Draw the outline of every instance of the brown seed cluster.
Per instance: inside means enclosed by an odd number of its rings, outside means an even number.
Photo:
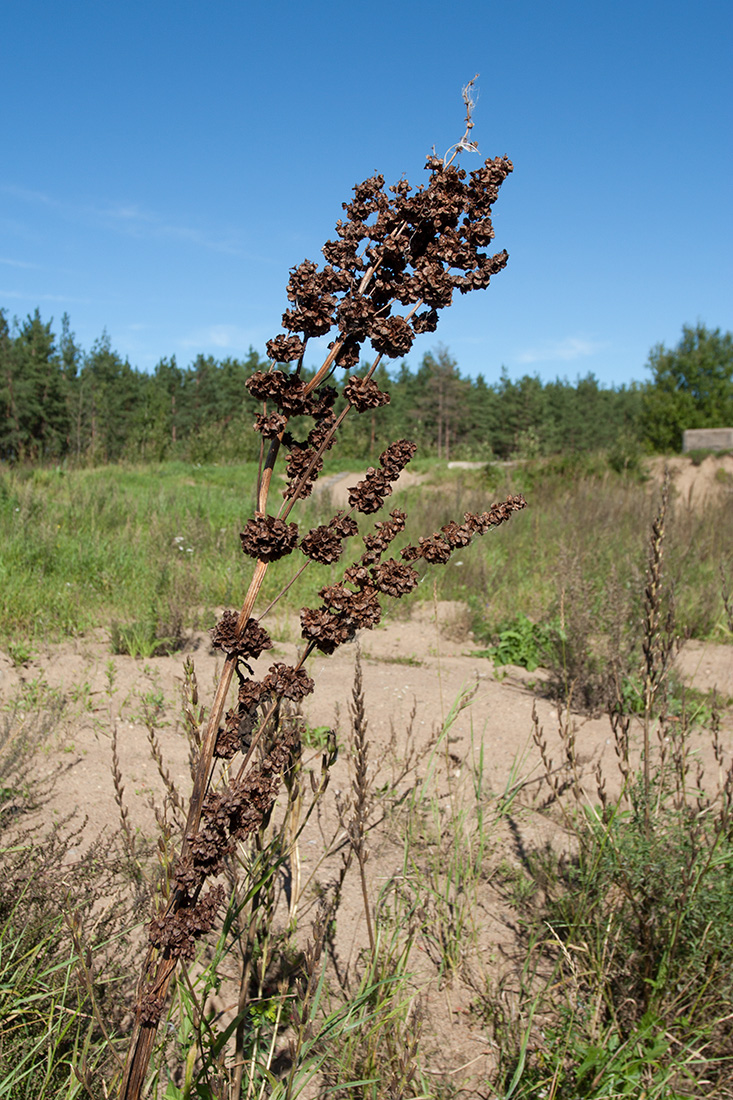
[[[344,389],[344,396],[347,402],[359,412],[364,412],[388,404],[391,398],[386,392],[380,391],[376,383],[371,379],[352,376],[347,383]]]
[[[439,310],[450,305],[454,289],[463,293],[488,286],[491,276],[506,266],[506,251],[490,255],[483,251],[495,237],[490,215],[501,185],[514,166],[507,157],[488,159],[481,168],[468,174],[434,156],[427,159],[429,183],[414,190],[405,179],[386,191],[384,177],[377,174],[354,187],[354,199],[343,206],[347,217],[336,224],[337,237],[323,247],[326,264],[321,271],[308,259],[291,271],[286,293],[291,306],[283,316],[283,327],[292,335],[275,337],[267,351],[276,362],[302,361],[305,339],[338,330],[334,343],[337,365],[350,369],[358,363],[362,344],[369,339],[374,351],[394,359],[409,353],[416,334],[435,330]],[[408,313],[394,312],[400,306]]]
[[[240,677],[237,705],[226,713],[223,727],[219,728],[214,752],[218,758],[231,759],[239,751],[247,751],[251,742],[252,734],[265,709],[271,702],[285,699],[298,703],[314,690],[314,682],[303,669],[288,666],[283,663],[275,663],[269,670],[266,676],[260,681]]]
[[[287,524],[276,517],[267,515],[250,518],[240,536],[243,552],[253,558],[266,562],[272,562],[292,552],[298,540],[298,528],[296,523]]]
[[[238,613],[226,610],[212,632],[212,645],[223,650],[229,658],[236,658],[238,673],[242,664],[251,675],[252,671],[247,660],[256,660],[263,652],[272,648],[272,641],[266,630],[252,617],[248,620],[240,635],[237,631]],[[218,758],[229,760],[239,751],[248,747],[257,717],[253,699],[249,700],[226,713],[223,727],[219,728],[213,754]],[[263,685],[261,694],[265,694],[266,689]]]
[[[278,440],[290,451],[287,463],[288,486],[284,492],[285,497],[306,497],[311,492],[312,485],[322,468],[322,454],[332,446],[335,423],[333,408],[339,393],[333,386],[323,384],[310,392],[298,373],[290,375],[278,370],[255,372],[246,384],[253,396],[276,405],[280,411],[258,415],[253,426],[265,439]],[[289,417],[306,415],[312,417],[315,422],[304,441],[297,441],[287,429]]]
[[[283,495],[287,497],[306,497],[322,468],[321,454],[332,446],[332,431],[336,421],[333,411],[339,392],[334,386],[322,385],[309,392],[300,374],[286,374],[282,371],[255,371],[246,384],[252,396],[274,404],[279,411],[261,414],[254,422],[254,430],[260,432],[265,439],[280,439],[289,452],[287,462],[287,486]],[[287,430],[288,419],[295,416],[314,417],[315,425],[309,431],[305,440],[296,440]]]
[[[398,599],[405,595],[415,587],[419,579],[416,571],[403,564],[389,558],[389,560],[371,568],[370,573],[375,586],[379,592]]]
[[[253,397],[264,402],[269,401],[278,407],[287,417],[307,414],[311,411],[314,403],[312,396],[306,392],[306,384],[298,374],[287,374],[278,369],[267,372],[256,371],[248,380],[246,385]]]
[[[400,599],[417,585],[420,576],[406,563],[422,558],[429,563],[446,563],[456,549],[467,545],[473,538],[508,520],[513,512],[526,507],[525,499],[519,494],[493,506],[482,514],[465,513],[463,524],[449,523],[430,538],[421,538],[417,546],[409,545],[401,551],[402,562],[391,559],[381,563],[381,556],[398,533],[405,529],[405,514],[396,510],[391,515],[391,521],[376,524],[374,533],[364,536],[365,550],[359,561],[345,571],[343,583],[324,587],[319,593],[323,601],[322,607],[317,609],[306,608],[301,613],[302,636],[323,653],[330,654],[340,645],[353,639],[359,628],[369,629],[377,625],[381,617],[380,594]]]
[[[373,514],[380,509],[386,496],[391,495],[392,491],[391,482],[397,481],[402,471],[414,455],[417,448],[415,444],[406,440],[399,440],[388,447],[380,457],[380,469],[369,467],[365,479],[349,490],[348,501],[352,507],[365,514]]]
[[[368,341],[380,357],[397,358],[407,355],[417,335],[436,330],[439,310],[451,304],[454,289],[463,293],[488,286],[490,277],[504,267],[508,258],[506,251],[491,255],[482,251],[495,237],[490,215],[501,184],[514,167],[508,157],[490,159],[470,174],[433,156],[428,158],[429,183],[414,190],[405,179],[386,190],[384,178],[378,174],[355,186],[353,200],[343,206],[347,216],[336,224],[337,237],[324,245],[325,264],[322,269],[308,259],[291,270],[286,292],[290,307],[281,318],[286,331],[267,342],[267,351],[273,363],[296,364],[292,374],[279,369],[255,372],[247,383],[251,395],[266,404],[253,425],[263,438],[283,445],[288,450],[286,499],[307,497],[322,467],[322,455],[332,444],[336,390],[323,384],[311,389],[301,374],[308,339],[332,333],[331,360],[348,371],[359,365],[362,346]],[[359,414],[387,403],[389,398],[371,378],[349,378],[342,396]],[[290,417],[311,416],[316,422],[305,439],[299,442],[286,430]],[[362,491],[373,503],[359,510],[374,511],[389,491],[378,478]]]
[[[194,959],[196,940],[209,931],[214,925],[218,911],[225,900],[224,886],[220,884],[210,889],[202,899],[194,905],[162,917],[154,918],[149,927],[149,938],[152,945],[176,958]]]
[[[251,744],[251,735],[257,717],[253,714],[249,720],[247,715],[241,716],[237,709],[229,709],[225,715],[224,726],[219,728],[214,749],[214,756],[219,759],[230,760],[240,751]]]
[[[178,861],[175,878],[177,888],[190,900],[206,878],[220,873],[225,858],[234,848],[236,843],[258,829],[269,813],[277,796],[283,770],[291,757],[300,735],[297,723],[281,731],[277,739],[260,764],[252,769],[240,780],[235,779],[225,788],[206,794],[199,830],[186,836],[188,847],[187,854]],[[174,951],[174,944],[180,944],[180,950],[188,950],[188,938],[181,932],[164,933],[155,922],[151,928],[151,942]],[[203,924],[201,913],[192,924],[185,924],[185,930],[195,939],[204,932],[195,930]],[[175,915],[194,912],[202,903],[194,905],[190,902]],[[171,921],[171,913],[163,919],[166,924]],[[169,936],[164,944],[160,938]]]
[[[164,999],[156,995],[153,990],[149,990],[142,995],[139,1002],[138,1011],[141,1022],[146,1025],[157,1025],[162,1015],[165,1005]]]
[[[440,531],[427,538],[421,537],[418,541],[418,545],[409,545],[402,550],[401,555],[405,561],[414,561],[420,558],[431,564],[443,564],[447,562],[454,551],[467,545],[475,535],[483,535],[491,528],[507,521],[513,513],[526,507],[526,501],[522,495],[508,497],[504,502],[493,504],[489,511],[479,514],[465,513],[463,524],[459,525],[453,522],[442,527]]]
[[[367,552],[362,557],[362,563],[367,565],[377,561],[398,534],[404,531],[406,523],[406,515],[403,511],[396,509],[390,513],[390,521],[376,521],[373,534],[366,534],[363,539]]]
[[[272,648],[272,642],[269,635],[265,629],[259,626],[258,622],[252,618],[248,620],[241,634],[237,633],[238,612],[226,610],[212,632],[211,637],[213,647],[222,649],[227,655],[247,659],[257,659],[263,651]]]
[[[353,518],[344,516],[343,512],[339,512],[327,525],[321,525],[311,530],[301,541],[299,549],[310,559],[321,564],[328,565],[335,563],[341,556],[344,540],[358,533],[358,526]]]
[[[370,629],[377,625],[381,616],[380,593],[399,598],[413,589],[418,582],[418,574],[410,567],[393,559],[383,563],[380,559],[393,540],[405,527],[405,513],[395,509],[389,520],[376,523],[373,533],[364,536],[365,550],[360,559],[345,571],[343,583],[323,587],[319,593],[324,604],[319,608],[305,608],[301,613],[301,626],[304,639],[325,654],[330,654],[340,645],[353,639],[359,628]],[[395,481],[415,452],[415,445],[401,439],[389,446],[380,457],[380,469],[370,468],[365,479],[350,491],[349,499],[352,506],[367,514],[377,511],[391,490],[391,482]]]
[[[280,663],[275,663],[270,669],[263,683],[266,692],[271,694],[278,699],[287,699],[293,702],[299,702],[314,690],[314,682],[303,669],[299,669]]]

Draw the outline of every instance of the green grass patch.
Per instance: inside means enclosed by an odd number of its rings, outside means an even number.
[[[215,607],[239,605],[253,566],[241,553],[238,533],[252,512],[257,471],[255,463],[219,466],[172,461],[146,466],[125,465],[73,470],[0,470],[0,646],[16,646],[14,659],[21,663],[29,645],[116,624],[115,648],[151,655],[195,626],[212,626]],[[468,470],[451,470],[431,459],[412,464],[423,477],[421,483],[388,500],[386,511],[398,506],[408,513],[407,539],[414,541],[469,511],[480,512],[507,493],[524,492],[530,506],[508,524],[454,555],[445,568],[430,570],[400,612],[414,600],[438,598],[471,601],[481,640],[496,646],[498,634],[517,628],[522,638],[506,639],[505,651],[526,645],[529,635],[521,615],[542,629],[564,615],[569,624],[581,608],[597,622],[596,634],[609,631],[608,608],[627,622],[639,609],[634,605],[655,494],[633,474],[613,472],[602,457],[573,456]],[[720,572],[733,544],[733,512],[724,501],[698,515],[680,502],[670,524],[665,565],[674,586],[679,629],[695,637],[726,639],[726,620],[720,593]],[[281,606],[290,611],[319,604],[318,589],[341,579],[342,565],[355,559],[364,548],[357,537],[346,545],[342,562],[330,567],[309,565],[284,596]],[[299,554],[270,565],[259,603],[261,609],[274,599],[303,563]],[[328,521],[326,498],[316,494],[293,510],[301,530]],[[343,461],[326,467],[325,476],[358,465]],[[360,517],[361,530],[370,528],[369,517]]]
[[[18,645],[76,635],[115,623],[113,643],[116,650],[150,656],[171,644],[181,631],[202,625],[213,625],[214,608],[239,604],[253,566],[240,550],[239,532],[252,512],[257,469],[254,463],[220,467],[173,462],[143,467],[119,466],[74,470],[4,471],[1,476],[0,513],[0,644]],[[317,590],[336,576],[331,569],[310,566],[288,594],[290,607],[317,600]],[[262,600],[270,601],[291,577],[292,560],[270,566]],[[307,526],[327,520],[317,498],[304,504],[298,519]]]

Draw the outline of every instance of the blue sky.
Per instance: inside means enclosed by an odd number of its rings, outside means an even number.
[[[733,329],[733,67],[730,60],[733,16],[731,1],[482,0],[331,3],[135,0],[115,5],[94,0],[5,0],[0,13],[0,89],[5,106],[0,163],[0,309],[21,319],[36,307],[59,328],[63,312],[86,350],[106,328],[113,346],[134,365],[149,370],[165,355],[187,365],[197,353],[242,356],[280,331],[288,269],[306,257],[317,261],[354,183],[375,172],[420,183],[426,153],[445,151],[462,133],[461,87],[479,72],[474,134],[483,157],[507,154],[516,164],[494,209],[496,247],[509,250],[509,264],[487,291],[461,296],[442,316],[438,331],[418,340],[409,361],[413,365],[439,341],[448,347],[463,373],[497,379],[503,364],[511,376],[576,377],[592,371],[606,386],[644,379],[649,348],[678,342],[683,323]],[[464,168],[478,167],[479,157],[463,156]]]

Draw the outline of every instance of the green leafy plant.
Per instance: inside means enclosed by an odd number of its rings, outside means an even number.
[[[333,731],[330,726],[322,725],[313,727],[306,724],[304,728],[302,740],[304,745],[309,748],[319,750],[324,750],[329,744],[333,737]]]
[[[127,623],[111,622],[111,650],[115,654],[147,659],[176,652],[182,648],[183,640],[180,631],[168,632],[168,625],[162,623],[160,617],[154,610],[142,620]]]
[[[629,475],[640,480],[646,480],[642,464],[642,450],[640,442],[636,435],[628,431],[622,431],[617,437],[613,445],[608,452],[608,463],[610,468],[619,474]]]
[[[509,620],[503,620],[491,633],[495,642],[485,649],[478,651],[479,655],[491,658],[496,666],[511,664],[526,668],[532,672],[543,664],[552,635],[553,626],[532,622],[525,614],[519,614]],[[480,632],[485,632],[487,628],[479,626]],[[477,633],[476,626],[473,634]]]

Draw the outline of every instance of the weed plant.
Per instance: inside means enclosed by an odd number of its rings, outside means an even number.
[[[477,597],[472,597],[469,601],[469,608],[473,608],[473,634],[478,640],[489,641],[493,643],[483,650],[477,650],[475,655],[483,655],[492,659],[496,667],[511,664],[533,671],[546,661],[547,652],[553,638],[553,624],[534,623],[525,615],[521,613],[513,618],[499,623],[495,631],[490,631],[481,613],[481,603]]]
[[[719,457],[732,454],[730,450],[724,449],[698,448],[694,448],[686,452],[693,464],[699,466],[709,457]]]
[[[267,1059],[247,1053],[245,1023],[254,980],[261,998],[272,952],[273,874],[280,861],[292,858],[302,800],[298,775],[303,725],[286,712],[314,690],[304,664],[314,650],[326,654],[381,620],[381,596],[402,597],[415,588],[420,576],[410,563],[447,563],[455,551],[506,520],[526,503],[520,495],[442,526],[438,533],[402,547],[401,560],[382,558],[405,529],[406,515],[398,509],[361,536],[364,549],[336,581],[319,588],[321,606],[300,611],[304,649],[295,665],[274,664],[256,678],[252,664],[273,645],[269,635],[253,613],[272,565],[300,550],[305,564],[290,567],[289,588],[312,562],[330,568],[342,557],[344,542],[360,533],[353,513],[366,517],[376,514],[417,448],[405,439],[390,444],[349,494],[349,510],[309,528],[290,519],[297,502],[308,498],[346,416],[374,411],[390,400],[373,379],[381,360],[405,355],[418,334],[436,329],[439,309],[449,305],[454,292],[484,288],[507,261],[506,251],[492,256],[480,250],[492,241],[491,208],[512,165],[506,157],[489,160],[469,177],[453,163],[462,150],[472,149],[470,85],[464,95],[467,111],[465,135],[445,158],[428,157],[429,183],[413,192],[404,178],[387,192],[381,175],[359,184],[333,239],[324,245],[325,268],[306,261],[291,271],[287,291],[290,307],[283,316],[284,332],[267,343],[272,369],[254,372],[246,386],[263,407],[254,427],[262,441],[253,515],[240,532],[241,549],[256,564],[240,611],[226,611],[213,632],[213,644],[226,654],[222,674],[201,735],[180,853],[166,856],[166,884],[148,934],[150,946],[143,965],[128,1056],[120,1090],[122,1100],[136,1100],[142,1095],[159,1027],[176,973],[197,955],[197,946],[214,928],[223,905],[239,921],[247,951],[236,1019],[220,1044],[198,1002],[194,1004],[196,1046],[190,1067],[200,1062],[202,1087],[241,1097],[246,1066],[272,1077],[274,1044]],[[347,836],[359,870],[372,968],[379,956],[366,874],[365,824],[368,812],[366,742],[357,738],[352,817]],[[292,1096],[310,1033],[316,962],[324,950],[315,934],[295,1025],[297,1034],[283,1095]],[[377,356],[363,375],[350,375],[342,391],[343,410],[335,413],[339,391],[329,384],[336,368],[355,369],[367,338]],[[307,342],[335,330],[324,362],[311,378],[302,374]],[[271,841],[266,839],[281,784],[288,793],[285,819]],[[271,489],[281,453],[286,454],[283,502],[272,510]],[[328,781],[329,759],[326,753],[316,795]],[[265,1089],[249,1075],[246,1094]],[[237,859],[244,865],[233,881],[230,867]],[[236,675],[237,701],[226,705]],[[379,973],[369,988],[382,984]]]
[[[527,920],[526,949],[514,1016],[499,1017],[505,1068],[500,1076],[504,1096],[592,1097],[633,1096],[676,1097],[729,1096],[733,1051],[731,1026],[733,945],[733,832],[731,828],[733,765],[723,747],[715,704],[710,715],[711,748],[718,775],[709,781],[692,745],[688,710],[673,715],[668,707],[671,661],[679,642],[663,566],[668,517],[667,485],[652,529],[644,587],[641,686],[643,704],[637,718],[618,695],[610,714],[617,759],[616,796],[608,796],[608,777],[597,765],[591,784],[580,762],[571,722],[561,724],[562,761],[559,772],[550,758],[539,724],[534,735],[545,767],[549,804],[559,808],[570,843],[560,854],[552,844],[526,854],[534,884],[534,917]],[[492,997],[493,1012],[502,1000]]]
[[[0,1096],[13,1100],[71,1100],[81,1096],[103,1099],[105,1083],[122,1064],[121,1025],[129,1007],[130,988],[124,977],[132,964],[128,929],[136,915],[133,899],[126,891],[126,876],[113,839],[102,837],[85,847],[82,821],[70,817],[56,821],[52,828],[41,828],[36,812],[51,793],[52,779],[38,781],[38,753],[57,733],[67,703],[43,684],[29,685],[0,711],[0,872],[4,881],[0,908]]]
[[[554,461],[507,469],[504,481],[492,477],[491,485],[502,493],[520,490],[532,493],[533,508],[525,523],[508,527],[502,540],[492,540],[464,551],[441,576],[440,597],[463,600],[470,606],[473,636],[491,649],[490,657],[543,666],[550,671],[552,693],[564,700],[572,688],[572,705],[593,712],[603,712],[611,695],[621,690],[631,701],[640,657],[645,540],[654,512],[653,484],[591,467],[584,458],[584,470],[577,480],[559,476]],[[721,581],[729,560],[729,544],[733,542],[733,512],[725,499],[707,503],[704,512],[691,508],[687,502],[671,494],[665,548],[667,577],[674,596],[676,625],[681,636],[725,641],[729,635]],[[480,487],[465,476],[460,491],[461,505],[472,508]],[[438,506],[409,492],[406,499],[416,514]],[[450,501],[441,499],[440,506],[446,510]]]
[[[10,699],[0,710],[0,828],[4,828],[16,817],[21,818],[48,794],[45,784],[39,783],[35,765],[36,755],[45,745],[61,716],[65,705],[60,694],[50,689],[41,678],[27,683],[23,692]]]

